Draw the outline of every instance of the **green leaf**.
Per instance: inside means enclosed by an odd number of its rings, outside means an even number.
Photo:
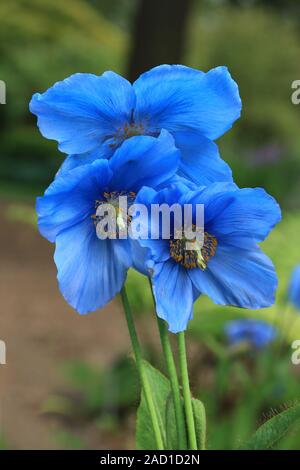
[[[159,371],[150,365],[147,361],[143,361],[151,388],[154,402],[163,439],[165,446],[167,441],[166,424],[166,412],[168,397],[170,396],[171,390],[170,384],[167,378]],[[136,443],[137,449],[144,450],[157,450],[155,439],[150,416],[143,392],[142,391],[141,400],[137,414],[136,437]]]
[[[200,450],[204,450],[206,445],[206,415],[205,408],[203,404],[200,400],[193,398],[192,399],[192,403],[194,418],[196,433],[198,449]]]
[[[166,436],[167,442],[166,440],[167,449],[170,450],[178,450],[179,448],[177,428],[176,422],[175,411],[172,395],[170,394],[168,395],[166,406]]]
[[[290,428],[296,421],[300,419],[300,403],[283,412],[272,418],[262,425],[250,439],[247,443],[240,447],[241,450],[261,450],[268,449],[274,446],[282,437],[286,435]]]

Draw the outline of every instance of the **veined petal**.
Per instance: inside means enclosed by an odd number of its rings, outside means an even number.
[[[35,94],[30,103],[30,111],[38,117],[38,126],[43,136],[58,141],[60,151],[70,154],[78,154],[88,152],[101,145],[105,139],[117,132],[119,128],[130,121],[135,104],[135,96],[131,84],[125,79],[113,72],[106,72],[100,76],[81,73],[75,74],[51,87],[43,94]]]
[[[116,150],[109,162],[110,166],[114,174],[110,185],[115,189],[135,191],[139,191],[143,186],[149,186],[154,187],[170,179],[176,172],[178,168],[180,157],[180,152],[175,146],[173,137],[167,131],[162,130],[158,138],[147,136],[135,136],[124,141],[120,148]]]
[[[231,202],[235,192],[238,188],[234,183],[228,182],[223,183],[213,183],[208,186],[203,186],[197,189],[193,189],[184,192],[180,199],[180,204],[190,204],[193,208],[193,214],[196,215],[196,208],[198,204],[204,205],[204,220],[206,228],[210,229],[212,223],[224,210]]]
[[[135,120],[142,123],[155,133],[163,127],[170,132],[193,130],[206,137],[213,140],[219,137],[231,127],[235,120],[239,118],[241,110],[241,103],[237,85],[231,77],[226,67],[218,67],[205,73],[183,66],[173,65],[161,65],[141,75],[133,85],[137,99],[135,114]]]
[[[153,289],[156,303],[156,309],[158,316],[167,322],[169,326],[169,331],[176,333],[186,330],[188,322],[192,317],[193,303],[193,290],[192,283],[185,270],[179,265],[170,260],[164,263],[159,263],[155,265],[152,280]]]
[[[224,210],[212,221],[210,227],[214,235],[222,237],[223,240],[234,245],[245,247],[250,242],[260,242],[264,240],[273,228],[281,219],[281,212],[278,204],[273,197],[268,194],[263,188],[246,188],[239,189],[232,193],[224,196],[225,199],[231,198]]]
[[[234,306],[251,309],[258,309],[271,306],[275,300],[275,294],[277,286],[277,278],[273,264],[267,256],[257,247],[253,246],[251,250],[245,250],[229,246],[218,246],[216,253],[209,261],[205,272],[198,269],[192,269],[188,271],[188,275],[199,292],[207,295],[217,304]]]
[[[111,177],[111,171],[106,160],[97,160],[89,165],[80,166],[56,178],[53,182],[47,189],[44,196],[37,199],[36,208],[38,216],[38,226],[42,235],[50,241],[54,242],[57,235],[62,231],[92,215],[95,206],[95,202],[101,195],[101,191],[105,189]]]
[[[232,182],[232,172],[229,166],[220,156],[218,147],[215,143],[203,136],[196,133],[196,132],[187,131],[185,132],[177,132],[174,134],[176,146],[178,147],[181,153],[181,161],[179,170],[179,174],[183,176],[196,184],[201,186],[210,184],[214,182]]]
[[[108,302],[114,298],[116,294],[120,291],[125,281],[128,264],[128,259],[120,258],[118,250],[118,244],[114,244],[116,240],[99,240],[96,235],[92,219],[88,218],[83,221],[59,233],[56,239],[56,248],[54,258],[58,272],[57,276],[61,293],[70,305],[76,309],[79,313],[84,314],[102,307]]]

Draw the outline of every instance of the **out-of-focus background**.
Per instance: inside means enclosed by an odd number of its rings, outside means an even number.
[[[135,410],[138,402],[139,386],[130,356],[130,347],[122,311],[117,299],[101,311],[82,318],[64,302],[57,288],[52,246],[37,233],[33,202],[52,180],[64,157],[57,149],[56,143],[43,139],[28,108],[31,95],[76,72],[100,73],[111,69],[133,80],[142,72],[160,63],[181,63],[204,70],[226,64],[239,85],[243,104],[242,116],[229,133],[218,141],[224,159],[232,166],[236,182],[242,186],[262,186],[278,199],[283,209],[283,221],[263,246],[272,258],[279,274],[279,287],[276,306],[263,311],[252,312],[214,306],[207,298],[200,299],[195,308],[195,317],[189,329],[189,360],[193,393],[201,398],[207,406],[209,429],[208,447],[218,449],[234,448],[244,441],[259,424],[300,397],[300,367],[290,361],[292,340],[300,338],[300,314],[288,303],[287,288],[291,271],[300,260],[299,240],[300,220],[300,107],[291,102],[292,83],[300,78],[300,3],[292,0],[114,0],[2,0],[0,4],[0,79],[6,83],[6,104],[0,104],[0,189],[1,221],[0,244],[1,261],[0,268],[1,296],[0,339],[5,341],[7,349],[7,365],[0,365],[0,448],[19,449],[133,448],[134,444]],[[149,358],[164,370],[147,283],[140,275],[129,273],[129,291],[135,310],[139,333]],[[229,347],[223,330],[228,320],[245,317],[258,318],[276,326],[277,340],[260,351]],[[279,443],[277,448],[300,449],[300,430],[296,428]]]

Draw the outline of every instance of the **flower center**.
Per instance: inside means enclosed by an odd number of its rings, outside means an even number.
[[[109,146],[111,149],[115,149],[121,145],[123,141],[131,137],[141,135],[145,135],[147,134],[144,126],[142,123],[136,123],[133,121],[129,123],[127,123],[118,129],[114,135],[109,137],[112,137],[112,140]]]
[[[174,239],[170,240],[170,255],[177,263],[182,265],[184,268],[188,269],[199,268],[204,271],[206,269],[209,259],[214,256],[217,248],[217,239],[212,235],[207,232],[204,232],[204,238],[202,248],[196,239],[192,241],[187,239],[183,237],[178,239]]]
[[[139,135],[143,135],[145,132],[144,126],[140,123],[141,124],[136,124],[133,122],[129,124],[124,125],[123,132],[124,139],[130,138],[130,137]]]
[[[99,206],[110,205],[114,211],[115,218],[114,220],[117,232],[127,230],[131,221],[131,217],[127,213],[128,208],[133,204],[136,197],[136,193],[132,192],[122,191],[115,191],[109,192],[107,191],[103,193],[103,198],[95,201],[95,205],[96,213],[91,216],[96,226],[104,217],[103,215],[98,215],[97,212]]]

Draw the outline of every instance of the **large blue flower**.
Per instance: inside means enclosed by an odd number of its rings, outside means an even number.
[[[180,155],[173,138],[167,131],[162,131],[158,138],[147,136],[136,136],[128,139],[116,151],[110,160],[99,159],[89,164],[80,166],[58,176],[45,192],[45,195],[37,200],[38,225],[41,234],[56,245],[54,257],[58,272],[59,287],[66,300],[80,313],[86,313],[95,310],[110,301],[121,289],[125,280],[127,270],[133,263],[130,241],[126,239],[109,239],[101,240],[97,237],[95,223],[95,208],[101,201],[116,204],[118,194],[129,195],[132,203],[136,193],[145,185],[160,187],[174,176],[178,167]]]
[[[174,137],[177,146],[181,151],[183,157],[179,172],[197,183],[204,184],[214,181],[225,181],[232,180],[231,171],[228,165],[220,158],[217,147],[212,141],[220,136],[231,127],[234,121],[240,116],[241,104],[237,85],[232,79],[226,67],[218,67],[206,73],[179,65],[160,65],[141,75],[132,85],[125,79],[113,72],[106,72],[100,76],[89,74],[76,74],[56,84],[44,93],[34,95],[30,104],[30,109],[38,118],[38,125],[42,134],[47,138],[57,140],[61,151],[69,154],[63,169],[69,169],[97,158],[110,158],[123,141],[134,135],[144,135],[157,136],[162,129],[167,129]]]
[[[290,281],[289,288],[289,299],[294,306],[299,310],[300,310],[300,265],[298,265],[293,271]]]
[[[264,347],[274,340],[277,334],[276,329],[271,325],[263,321],[252,319],[239,319],[228,322],[225,327],[225,332],[231,345],[235,345],[246,342],[251,346],[255,348],[259,349]]]
[[[233,183],[215,183],[207,187],[203,187],[195,191],[187,191],[184,185],[178,184],[171,188],[159,191],[149,188],[142,188],[137,197],[137,202],[146,204],[149,208],[153,204],[168,204],[179,203],[182,207],[186,204],[192,204],[194,212],[197,204],[204,204],[204,243],[201,249],[186,251],[186,239],[175,239],[174,224],[170,239],[163,239],[160,226],[153,230],[156,221],[152,219],[152,231],[158,239],[141,239],[139,244],[148,249],[148,267],[151,274],[158,315],[168,322],[170,331],[174,333],[185,330],[192,313],[193,302],[201,294],[207,294],[216,304],[231,305],[252,309],[257,309],[270,306],[274,301],[277,279],[273,265],[260,249],[257,244],[265,239],[272,228],[281,218],[279,206],[263,189],[239,189]]]

